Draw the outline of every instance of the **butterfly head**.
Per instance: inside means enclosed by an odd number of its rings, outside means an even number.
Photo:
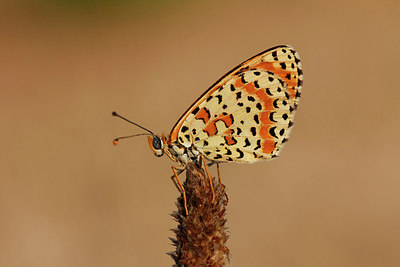
[[[164,135],[159,136],[155,134],[151,131],[144,127],[136,123],[131,121],[120,115],[116,112],[112,112],[112,116],[118,117],[142,129],[146,131],[145,133],[134,134],[132,135],[119,137],[114,139],[113,142],[114,145],[117,145],[119,140],[133,137],[147,135],[150,148],[151,148],[156,156],[159,157],[163,156],[165,150],[164,150],[166,142],[166,139]]]
[[[149,145],[153,152],[154,152],[155,156],[160,157],[164,155],[165,143],[166,145],[165,137],[164,135],[160,136],[156,135],[149,135],[148,137],[148,141]]]

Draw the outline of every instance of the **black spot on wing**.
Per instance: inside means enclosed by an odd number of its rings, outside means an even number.
[[[189,128],[187,126],[183,126],[181,129],[181,130],[183,133],[187,131]]]
[[[278,61],[277,52],[278,51],[274,51],[273,50],[272,55],[275,61]]]
[[[234,122],[234,118],[232,114],[229,115],[229,116],[233,125]]]
[[[196,115],[199,111],[200,110],[199,107],[196,107],[192,112],[193,115]]]
[[[298,75],[302,75],[303,73],[302,69],[298,68],[297,71]],[[294,68],[294,67],[293,66],[293,68]]]
[[[254,120],[258,125],[259,123],[259,119],[257,114],[255,115],[254,116]]]
[[[261,148],[261,140],[259,140],[261,139],[257,140],[257,146],[253,149],[256,150],[258,149]]]
[[[240,155],[236,158],[243,158],[244,157],[244,153],[238,148],[236,150],[239,154]]]
[[[278,138],[276,135],[275,131],[276,127],[271,127],[269,130],[270,135],[276,138]]]
[[[251,129],[250,130],[253,136],[256,136],[256,127],[251,127]]]
[[[222,101],[222,95],[217,95],[216,98],[218,99],[218,103],[219,105]]]
[[[279,99],[275,99],[273,102],[273,106],[278,109],[278,103]]]
[[[256,101],[254,100],[256,99],[252,96],[248,96],[248,100],[252,102]]]
[[[248,139],[247,137],[245,140],[245,145],[242,147],[247,147],[251,145],[251,144]]]
[[[213,158],[215,159],[219,159],[223,157],[219,154],[218,154]]]
[[[274,117],[273,119],[275,112],[271,112],[269,115],[269,120],[273,122],[277,122],[278,121],[274,120]]]

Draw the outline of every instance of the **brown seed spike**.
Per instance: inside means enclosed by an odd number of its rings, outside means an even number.
[[[211,179],[214,185],[215,198],[212,202],[212,193],[208,178],[203,169],[198,167],[193,163],[189,163],[186,168],[187,174],[186,180],[183,185],[185,189],[187,200],[188,215],[185,214],[182,197],[179,198],[177,203],[178,211],[172,213],[172,215],[179,225],[172,231],[176,234],[176,238],[170,239],[176,248],[174,252],[168,253],[174,260],[177,266],[224,266],[228,264],[229,260],[229,250],[226,244],[228,238],[225,214],[228,201],[225,191],[225,185],[217,183],[215,179]]]

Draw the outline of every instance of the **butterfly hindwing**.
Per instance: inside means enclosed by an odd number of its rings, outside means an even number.
[[[300,94],[302,83],[302,75],[301,64],[297,54],[290,46],[279,46],[264,52],[244,62],[224,76],[200,97],[188,110],[177,123],[171,132],[170,138],[188,147],[193,144],[199,152],[212,161],[222,161],[249,162],[276,157],[283,143],[287,140]]]

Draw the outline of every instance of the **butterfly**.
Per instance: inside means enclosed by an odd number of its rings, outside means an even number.
[[[149,130],[113,112],[113,115],[121,118],[143,129],[148,132],[140,135],[148,135],[148,144],[156,156],[160,157],[165,154],[172,160],[178,163],[178,167],[172,167],[176,179],[183,194],[184,200],[186,200],[185,191],[178,178],[178,174],[184,170],[188,162],[203,163],[212,187],[212,183],[205,160],[216,163],[233,162],[244,162],[249,163],[272,159],[278,156],[280,151],[287,140],[293,124],[294,115],[300,98],[303,81],[303,72],[299,56],[292,46],[280,45],[262,52],[243,62],[223,76],[199,97],[187,110],[176,123],[168,136],[155,134]],[[125,136],[114,140],[115,145],[119,139],[133,136]]]

